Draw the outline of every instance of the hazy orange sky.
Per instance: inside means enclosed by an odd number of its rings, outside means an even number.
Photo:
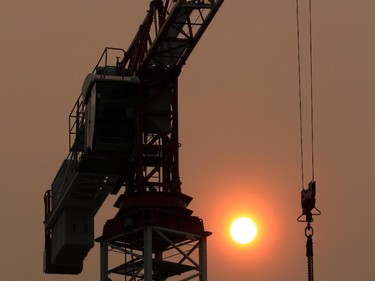
[[[226,0],[219,12],[185,66],[179,80],[180,128],[181,155],[180,162],[183,192],[195,198],[190,206],[203,220],[207,229],[213,232],[208,244],[209,280],[214,281],[294,281],[307,280],[305,249],[304,225],[295,222],[300,210],[300,178],[296,31],[296,1],[264,0]],[[1,230],[0,271],[3,280],[74,281],[99,280],[99,252],[96,246],[85,260],[83,273],[78,276],[44,275],[42,271],[43,238],[43,194],[49,187],[61,163],[68,153],[68,115],[79,94],[84,78],[93,68],[105,46],[127,48],[145,15],[149,0],[38,1],[2,1],[0,5],[0,83],[1,87],[0,120],[1,135],[0,140],[0,206]],[[368,0],[340,0],[324,1],[314,0],[313,5],[314,65],[317,205],[323,213],[314,223],[315,279],[321,281],[371,281],[375,273],[373,264],[375,228],[373,217],[375,190],[375,134],[374,129],[375,105],[375,2]],[[238,214],[249,214],[259,223],[260,234],[250,246],[241,248],[229,240],[229,222]],[[101,234],[103,223],[117,211],[110,205],[115,198],[111,198],[101,209],[96,221],[96,237]],[[304,72],[302,81],[306,86],[308,74]]]

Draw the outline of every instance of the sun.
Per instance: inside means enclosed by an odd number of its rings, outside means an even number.
[[[253,241],[255,238],[257,234],[257,229],[256,225],[250,218],[246,217],[240,217],[235,220],[232,224],[230,228],[230,233],[234,241],[240,244],[247,244]]]

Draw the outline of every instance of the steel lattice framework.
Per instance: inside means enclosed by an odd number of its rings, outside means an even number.
[[[138,163],[136,188],[142,190],[146,189],[151,190],[179,192],[181,183],[179,178],[178,155],[178,85],[177,78],[183,66],[199,40],[213,18],[223,1],[219,0],[201,1],[180,1],[158,0],[151,2],[149,11],[138,32],[121,62],[121,67],[126,74],[139,76],[144,83],[147,92],[143,94],[154,93],[151,98],[145,98],[139,113],[139,131],[143,131],[138,140],[138,155],[145,155]],[[158,108],[157,104],[162,100],[169,100],[169,106],[164,105],[164,108]],[[161,128],[155,120],[163,121],[168,124],[169,128]],[[149,158],[150,153],[159,157]],[[146,128],[153,128],[151,131]]]
[[[168,0],[156,0],[151,2],[149,11],[147,15],[121,63],[123,68],[128,71],[130,75],[142,76],[143,74],[151,69],[157,68],[172,69],[177,72],[180,71],[199,40],[208,26],[223,2],[223,0],[180,0],[176,1]]]

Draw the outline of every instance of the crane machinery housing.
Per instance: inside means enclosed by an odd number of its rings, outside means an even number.
[[[106,47],[93,71],[84,80],[81,93],[69,117],[69,153],[57,173],[50,189],[44,194],[45,214],[44,225],[45,229],[44,272],[51,274],[79,274],[83,269],[83,261],[94,244],[94,217],[109,194],[116,195],[121,193],[115,204],[118,209],[116,216],[105,223],[102,235],[95,240],[100,243],[101,281],[108,281],[110,274],[122,275],[131,280],[165,280],[173,276],[179,276],[185,280],[197,278],[201,281],[207,281],[207,258],[206,239],[211,233],[205,230],[202,219],[192,215],[192,211],[187,208],[192,198],[182,193],[179,172],[178,101],[178,78],[183,66],[224,0],[152,0],[146,16],[128,50]],[[111,267],[109,255],[113,251],[122,253],[124,257],[121,264]]]

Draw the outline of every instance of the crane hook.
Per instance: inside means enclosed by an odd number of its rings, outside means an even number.
[[[316,183],[315,181],[311,181],[308,185],[308,189],[302,189],[301,194],[301,199],[302,213],[297,219],[298,222],[306,222],[308,223],[308,227],[310,227],[310,223],[314,221],[313,216],[316,215],[320,215],[321,213],[319,209],[315,207],[316,199],[315,200],[316,192]],[[302,219],[303,216],[306,216],[306,218]],[[312,211],[315,210],[315,212]]]

